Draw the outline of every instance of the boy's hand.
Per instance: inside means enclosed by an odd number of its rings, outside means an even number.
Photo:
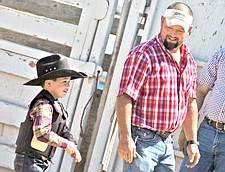
[[[71,155],[75,160],[75,162],[80,162],[82,159],[81,155],[78,149],[76,149],[74,153]]]
[[[73,142],[69,141],[67,147],[66,146],[65,150],[70,156],[71,154],[71,157],[75,158],[76,163],[77,162],[80,162],[82,158],[81,157],[80,153],[77,148],[77,144],[76,146]]]

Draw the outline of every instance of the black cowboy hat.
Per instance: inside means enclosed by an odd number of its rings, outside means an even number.
[[[39,59],[36,65],[36,66],[38,78],[34,79],[31,80],[23,84],[26,85],[39,86],[46,80],[51,79],[55,79],[61,77],[71,77],[71,80],[80,78],[84,78],[88,76],[87,75],[81,72],[78,72],[70,69],[69,62],[68,64],[67,58],[59,55],[52,55]]]

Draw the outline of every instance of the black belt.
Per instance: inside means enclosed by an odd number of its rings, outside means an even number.
[[[221,130],[225,130],[225,123],[220,121],[214,121],[210,119],[207,117],[204,118],[207,123],[212,126],[216,129]]]
[[[33,153],[21,152],[17,154],[23,155],[27,156],[26,155],[31,157],[40,159],[44,161],[46,161],[47,160],[51,162],[51,160],[46,157],[42,156],[43,155],[38,155]]]

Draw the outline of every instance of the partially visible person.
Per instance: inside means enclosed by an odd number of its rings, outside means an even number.
[[[59,147],[63,148],[76,162],[80,162],[82,159],[75,140],[69,130],[66,124],[66,120],[68,116],[67,112],[63,105],[59,100],[59,98],[64,98],[69,90],[71,80],[79,78],[83,78],[87,77],[86,74],[72,70],[70,68],[66,57],[58,55],[53,55],[42,58],[38,61],[36,66],[38,78],[31,80],[23,85],[40,86],[43,88],[31,102],[29,108],[25,121],[21,124],[18,137],[17,138],[16,157],[14,161],[14,166],[15,172],[44,172],[48,167],[48,161],[51,161],[55,153],[56,148]]]
[[[175,171],[175,164],[172,134],[183,124],[188,141],[189,167],[194,167],[198,162],[200,156],[197,143],[197,119],[198,117],[196,99],[196,91],[197,65],[194,59],[191,51],[184,42],[192,28],[193,12],[189,6],[181,2],[171,4],[166,10],[165,13],[161,18],[161,29],[159,34],[152,39],[137,46],[129,53],[124,65],[117,100],[117,107],[116,111],[119,130],[119,139],[118,154],[124,159],[123,172],[171,172]]]
[[[199,111],[202,107],[203,103],[205,104],[203,111],[204,119],[200,125],[198,131],[199,149],[201,156],[199,162],[195,167],[191,169],[186,166],[187,161],[188,157],[186,155],[184,158],[180,168],[180,172],[221,172],[225,171],[225,117],[225,49],[220,49],[211,57],[207,63],[199,73],[197,83],[197,103]],[[208,93],[207,99],[205,99]]]

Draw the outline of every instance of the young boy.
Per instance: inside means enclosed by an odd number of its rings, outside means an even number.
[[[76,162],[81,162],[81,155],[77,148],[77,144],[66,124],[67,112],[61,103],[58,99],[66,96],[70,86],[70,81],[74,79],[87,77],[87,75],[70,69],[68,62],[66,58],[58,55],[52,55],[43,58],[38,61],[36,66],[38,78],[31,80],[23,85],[42,86],[42,91],[31,101],[25,121],[21,123],[19,134],[16,142],[17,146],[16,151],[16,157],[14,161],[15,172],[44,172],[48,167],[48,163],[53,157],[57,147],[61,147],[74,158]]]

